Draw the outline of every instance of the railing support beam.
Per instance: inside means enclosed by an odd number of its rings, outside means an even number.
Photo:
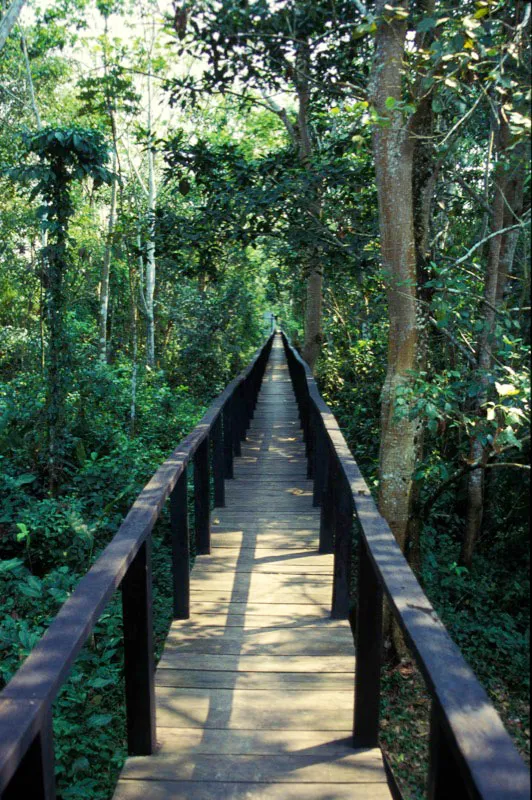
[[[352,555],[353,506],[350,491],[341,482],[337,482],[335,493],[336,503],[335,516],[334,571],[332,605],[331,618],[336,619],[347,619],[350,611],[350,586]],[[338,473],[335,480],[341,481]]]
[[[324,490],[322,496],[319,537],[319,553],[334,553],[335,504],[335,478],[336,466],[331,451],[327,448],[324,460],[325,461],[324,474]]]
[[[212,459],[212,464],[214,488],[214,507],[225,507],[225,462],[224,443],[222,427],[222,416],[220,415],[213,426],[212,433],[213,448]]]
[[[170,514],[172,551],[173,603],[173,619],[188,619],[190,615],[190,546],[188,516],[188,472],[186,464],[170,496]]]
[[[155,748],[155,711],[154,666],[151,575],[151,536],[139,548],[122,582],[123,625],[124,631],[124,663],[126,706],[128,751],[130,755],[151,755]]]
[[[446,800],[450,798],[454,800],[469,800],[470,796],[449,743],[448,737],[443,729],[441,719],[434,701],[431,707],[429,750],[429,767],[427,789],[427,800]]]
[[[209,439],[207,435],[197,449],[194,459],[194,499],[195,519],[196,555],[210,554],[210,475],[209,452]]]
[[[16,771],[2,795],[2,800],[20,800],[24,798],[35,800],[56,800],[55,773],[55,764],[53,742],[52,717],[50,709],[41,724],[40,730],[23,757]]]
[[[226,479],[234,479],[233,460],[233,439],[234,441],[233,427],[232,402],[228,401],[224,407],[223,412],[223,428],[224,450],[224,470]]]
[[[383,596],[381,587],[369,556],[365,542],[360,533],[358,545],[358,583],[356,617],[356,648],[357,660],[355,677],[354,747],[376,747],[378,743],[380,712],[380,692],[382,643]]]

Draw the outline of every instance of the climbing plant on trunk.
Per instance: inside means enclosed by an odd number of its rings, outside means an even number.
[[[49,238],[43,262],[45,266],[42,277],[45,292],[48,333],[46,360],[46,404],[48,451],[48,479],[50,492],[57,495],[60,484],[65,454],[64,434],[69,361],[69,339],[66,322],[65,276],[69,266],[69,244],[68,227],[75,210],[72,193],[74,184],[91,176],[95,186],[111,182],[111,174],[107,167],[108,149],[102,134],[97,131],[80,128],[48,127],[34,134],[25,136],[26,164],[11,171],[12,175],[22,182],[32,185],[31,198],[40,197],[44,203],[38,210]]]

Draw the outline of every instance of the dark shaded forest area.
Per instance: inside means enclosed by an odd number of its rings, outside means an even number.
[[[529,754],[529,564],[528,531],[530,423],[530,4],[521,0],[317,0],[208,0],[174,5],[147,0],[0,0],[0,680],[6,684],[119,525],[149,477],[269,334],[271,312],[311,367],[392,530],[436,610],[486,689],[522,755]],[[109,798],[125,755],[120,603],[112,599],[54,706],[57,770],[60,798]],[[391,621],[385,618],[387,657],[384,679],[382,745],[391,760],[406,798],[423,798],[429,703],[422,681]],[[168,520],[165,515],[154,538],[154,595],[159,649],[171,618]]]

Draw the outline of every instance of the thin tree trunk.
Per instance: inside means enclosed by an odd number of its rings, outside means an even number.
[[[45,343],[44,320],[43,287],[43,282],[48,270],[48,265],[46,255],[46,251],[48,240],[47,230],[45,225],[46,221],[46,217],[42,217],[41,222],[40,238],[41,240],[41,278],[40,301],[40,326],[41,348],[41,364],[42,372],[44,375],[45,363]],[[42,131],[43,126],[36,99],[30,63],[24,31],[21,26],[21,43],[26,72],[26,77],[31,104],[35,117],[38,131]]]
[[[525,146],[521,144],[516,146],[513,155],[515,166],[509,178],[506,190],[506,199],[503,223],[503,227],[507,228],[519,221],[523,212],[524,198],[524,188],[527,154]],[[515,255],[521,231],[517,228],[506,233],[502,238],[496,295],[496,302],[497,306],[503,302],[505,291],[508,281],[512,274]]]
[[[47,258],[47,276],[46,301],[49,335],[46,364],[48,440],[48,467],[49,489],[52,496],[57,496],[61,478],[64,454],[63,449],[63,441],[67,372],[69,356],[69,343],[66,334],[64,316],[64,271],[66,263],[66,237],[67,217],[63,210],[66,206],[65,197],[59,188],[54,203],[56,209],[59,233],[55,244]]]
[[[155,246],[155,230],[156,192],[154,158],[152,136],[152,121],[151,108],[152,102],[151,79],[148,74],[148,129],[149,135],[148,158],[148,238],[146,248],[146,290],[145,294],[147,317],[147,362],[150,367],[155,367],[155,327],[154,300],[156,273]]]
[[[136,431],[136,404],[137,386],[138,364],[138,315],[137,306],[135,298],[136,294],[133,268],[130,263],[128,272],[129,278],[130,304],[130,331],[132,351],[131,397],[130,414],[130,428],[131,436],[134,436]]]
[[[101,362],[106,363],[107,359],[107,334],[109,303],[110,272],[115,224],[117,191],[117,183],[114,179],[111,186],[111,195],[107,234],[107,238],[102,266],[100,289],[100,307],[99,330],[99,357]],[[116,150],[114,148],[112,165],[113,173],[115,173],[117,164]]]
[[[484,415],[484,410],[489,394],[497,308],[501,305],[508,276],[511,271],[518,237],[513,236],[514,230],[490,238],[484,286],[483,327],[477,350],[477,363],[479,388],[474,405],[474,412],[480,424]],[[495,190],[491,218],[491,228],[493,233],[506,227],[508,222],[512,224],[522,211],[524,171],[520,163],[523,154],[520,148],[510,151],[511,137],[509,126],[500,110],[495,125],[497,129],[495,138],[498,161],[495,169],[494,186]],[[484,469],[471,471],[467,477],[467,504],[465,528],[459,563],[471,568],[475,548],[482,527],[485,489]],[[489,453],[478,434],[470,440],[469,463],[486,463]],[[515,169],[510,169],[513,160]]]
[[[31,104],[36,120],[38,131],[42,130],[42,123],[35,95],[30,62],[27,47],[26,39],[24,33],[21,28],[21,45],[24,58],[29,95]]]

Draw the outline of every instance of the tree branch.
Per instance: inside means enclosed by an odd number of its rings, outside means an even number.
[[[297,146],[297,137],[295,129],[288,117],[286,109],[279,107],[271,97],[267,96],[263,90],[261,90],[261,94],[268,108],[280,118],[284,125],[294,145]]]
[[[468,350],[455,337],[447,328],[441,328],[438,323],[433,317],[429,316],[428,319],[432,326],[440,333],[447,337],[452,343],[464,356],[471,366],[476,367],[477,363],[476,359],[473,353]]]
[[[527,464],[521,464],[517,462],[503,462],[485,463],[478,462],[474,464],[467,464],[457,470],[446,480],[440,485],[434,494],[425,501],[421,511],[422,518],[426,519],[436,501],[443,493],[447,488],[469,472],[479,469],[490,469],[504,467],[510,467],[528,470],[532,468]]]

